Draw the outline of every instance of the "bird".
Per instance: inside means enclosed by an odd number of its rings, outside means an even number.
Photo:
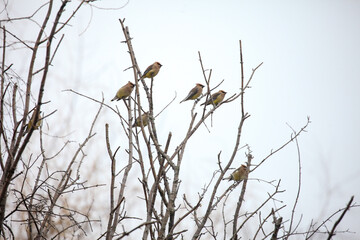
[[[39,111],[38,115],[38,119],[35,125],[33,126],[33,125],[35,118],[36,108],[34,108],[32,117],[31,118],[28,123],[25,127],[25,132],[24,130],[23,136],[29,132],[32,127],[36,130],[41,126],[42,122],[41,115],[41,111]]]
[[[181,103],[188,100],[194,100],[198,98],[202,93],[204,85],[200,84],[201,83],[197,83],[195,87],[192,89],[191,89],[186,98],[181,101],[180,103]]]
[[[142,122],[144,127],[148,125],[149,116],[149,112],[146,112],[141,115]],[[131,126],[134,127],[139,127],[141,126],[141,122],[140,117],[137,117],[133,125]]]
[[[159,62],[156,62],[154,63],[147,68],[141,77],[141,79],[147,78],[151,78],[155,77],[158,73],[159,71],[162,66]]]
[[[230,181],[233,180],[239,182],[240,182],[246,178],[247,172],[247,166],[243,164],[239,167],[239,168],[234,171],[228,178],[224,178],[223,180],[227,180],[226,179]]]
[[[133,83],[129,81],[126,85],[122,86],[117,92],[115,96],[111,101],[117,100],[118,101],[122,99],[124,99],[129,96],[130,96],[134,88],[135,84],[133,84]]]
[[[211,97],[205,102],[201,104],[201,106],[203,105],[207,105],[214,104],[215,106],[219,104],[221,102],[222,102],[225,96],[226,92],[222,90],[219,91],[211,95]]]

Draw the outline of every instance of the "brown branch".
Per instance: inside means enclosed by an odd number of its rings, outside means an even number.
[[[154,116],[154,118],[158,117],[171,103],[173,103],[177,96],[176,92],[175,91],[175,95],[173,99],[162,109],[159,113]]]
[[[39,12],[42,8],[48,4],[50,3],[47,2],[42,5],[30,15],[25,17],[9,18],[1,20],[0,19],[0,23],[3,22],[9,22],[25,20],[29,19],[29,20],[33,18],[37,12]]]
[[[272,235],[271,240],[277,240],[277,237],[279,229],[280,229],[283,218],[282,217],[276,218],[274,214],[274,230]]]
[[[109,126],[106,122],[105,126],[106,146],[107,146],[108,154],[111,160],[111,173],[110,192],[110,215],[108,220],[107,233],[110,233],[113,220],[114,210],[114,200],[115,180],[115,171],[116,173],[115,167],[116,161],[115,157],[116,153],[114,154],[112,153],[109,138]]]
[[[150,222],[145,222],[139,225],[131,230],[130,231],[121,233],[121,236],[115,239],[118,240],[130,235],[130,234],[143,226],[156,223],[158,221],[152,221]]]
[[[311,122],[310,119],[310,117],[307,117],[307,121],[305,125],[294,135],[291,135],[290,139],[282,145],[275,150],[276,151],[271,150],[270,154],[269,154],[264,158],[263,159],[260,163],[255,166],[252,170],[253,171],[263,164],[263,163],[273,155],[275,154],[285,147],[299,136],[302,132],[306,132],[306,129]]]
[[[330,240],[335,234],[335,230],[337,226],[341,221],[348,210],[350,209],[352,201],[353,201],[354,197],[353,195],[350,199],[350,200],[343,211],[339,218],[334,224],[330,232],[329,233],[327,240]]]
[[[24,41],[11,32],[5,29],[5,27],[0,27],[4,29],[3,30],[7,31],[5,32],[9,34],[20,42],[28,48],[33,51],[34,51],[34,48],[30,46]],[[5,49],[5,44],[4,47]]]
[[[5,25],[3,28],[3,48],[2,55],[1,74],[0,94],[1,99],[0,100],[0,122],[1,126],[0,131],[0,136],[3,135],[4,131],[5,131],[4,126],[3,116],[4,114],[4,108],[5,104],[4,103],[5,93],[4,89],[5,81],[5,63],[6,57],[5,59],[6,49],[6,36]],[[2,155],[1,153],[0,160],[0,165],[1,167],[3,173],[4,171],[4,165]],[[0,147],[0,151],[2,154],[2,144]]]
[[[54,58],[61,43],[64,37],[64,34],[63,34],[60,39],[56,46],[56,47],[50,59],[49,64],[50,65],[52,65],[52,62]],[[34,72],[33,75],[35,75],[45,69],[44,68],[44,67]]]
[[[244,95],[244,74],[243,65],[242,48],[242,44],[241,40],[239,40],[240,52],[240,59],[241,75],[241,112],[243,117],[245,113],[244,112],[244,103],[243,105],[244,101],[243,99]]]
[[[82,0],[77,7],[73,12],[63,24],[62,22],[62,26],[53,33],[57,34],[60,31],[67,25],[68,25],[69,21],[73,18],[80,8],[85,1],[86,3],[86,0]],[[67,1],[69,0],[64,0]]]
[[[13,121],[15,127],[17,124],[16,107],[16,95],[18,87],[17,83],[16,85],[15,83],[13,88],[12,103],[12,109]]]
[[[295,210],[299,199],[301,188],[301,158],[300,149],[297,137],[295,137],[295,141],[297,150],[298,160],[298,186],[296,198],[293,206],[292,211],[288,233],[288,236],[284,239],[289,239],[287,238],[291,235],[291,231],[294,218]],[[294,135],[296,136],[296,131],[289,125],[288,125],[292,130]],[[295,227],[294,232],[296,229]]]
[[[227,170],[229,169],[232,163],[235,158],[240,141],[242,130],[243,125],[245,120],[246,120],[247,116],[246,115],[241,118],[238,129],[238,133],[236,137],[234,149],[232,154],[229,160],[227,165],[225,166],[224,170],[220,175],[218,179],[213,188],[213,191],[210,198],[206,212],[201,222],[198,226],[192,238],[194,240],[198,239],[200,235],[200,233],[213,209],[212,206],[218,187]],[[208,112],[208,116],[209,115],[211,111],[215,110],[219,105],[215,108],[214,108]]]
[[[233,221],[233,231],[232,238],[230,239],[236,240],[237,238],[237,222],[242,203],[244,200],[245,193],[247,184],[248,176],[251,164],[253,157],[250,150],[249,151],[247,154],[247,171],[246,175],[247,177],[243,180],[243,184],[241,192],[239,196],[239,200],[237,202],[237,206],[235,210]]]
[[[66,92],[71,92],[88,99],[100,104],[106,107],[111,110],[116,114],[119,115],[118,113],[119,112],[114,109],[114,108],[107,104],[102,101],[100,101],[91,97],[85,95],[81,93],[75,91],[71,89],[66,89],[61,91]]]
[[[6,41],[6,36],[5,25],[3,28],[3,45],[2,54],[1,73],[1,77],[0,92],[1,96],[0,109],[0,124],[3,125],[4,104],[5,93],[4,89],[5,81],[5,63],[6,57],[5,59],[6,49],[6,45],[5,47]],[[1,162],[2,170],[4,170],[2,160]],[[0,153],[1,151],[2,150],[0,145]],[[2,134],[2,130],[0,130],[1,131],[0,134]]]
[[[120,212],[120,207],[119,207],[121,203],[124,199],[124,195],[126,184],[130,170],[132,169],[133,150],[132,133],[132,129],[130,126],[128,130],[129,131],[128,136],[129,143],[128,150],[128,163],[125,169],[122,179],[120,189],[118,195],[117,205],[116,209],[111,209],[111,212],[115,210],[115,214],[111,223],[111,227],[107,233],[106,235],[106,239],[111,240],[114,236],[117,226],[119,222]],[[128,99],[128,121],[130,122],[132,118],[131,101],[131,99]],[[110,224],[110,220],[109,218],[109,222]],[[109,155],[111,156],[110,152]],[[114,161],[113,164],[115,164]]]
[[[174,225],[170,227],[172,228],[170,228],[168,236],[165,238],[168,239],[170,234],[174,235],[173,232],[176,227],[179,223],[183,221],[183,219],[184,219],[198,208],[201,206],[201,202],[203,199],[203,197],[200,197],[198,203],[184,214],[184,215],[179,218]],[[185,196],[184,197],[185,199]]]
[[[236,236],[238,232],[239,232],[249,219],[253,217],[269,200],[273,199],[273,198],[276,194],[284,192],[286,190],[279,190],[279,188],[281,180],[279,180],[275,190],[272,194],[269,194],[268,198],[255,210],[250,214],[247,217],[242,223],[239,227],[236,232]],[[234,239],[238,239],[236,238],[231,238]]]
[[[279,208],[274,211],[274,209],[272,209],[272,210],[266,218],[265,217],[261,223],[260,221],[260,224],[258,228],[258,229],[254,235],[253,240],[256,240],[257,235],[261,229],[263,232],[262,226],[263,228],[263,226],[269,217],[270,218],[272,215],[275,223],[276,216],[275,218],[275,213],[279,211],[285,207],[287,206],[285,205],[283,205],[283,206]]]
[[[311,223],[308,230],[305,232],[306,234],[305,238],[306,240],[311,239],[314,234],[319,233],[319,229],[324,226],[326,227],[325,224],[331,220],[334,216],[340,212],[344,211],[347,208],[344,208],[340,209],[331,214],[329,217],[322,221],[322,222],[318,227],[311,231],[310,229],[315,225]],[[360,207],[360,205],[358,205],[354,204],[349,207],[351,208],[356,207]],[[325,233],[327,234],[330,232],[328,231]],[[313,223],[313,220],[312,221]]]

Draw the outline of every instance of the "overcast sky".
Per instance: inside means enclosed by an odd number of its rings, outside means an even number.
[[[253,152],[255,164],[290,138],[292,131],[287,124],[297,130],[304,126],[309,115],[311,122],[306,132],[299,137],[302,169],[302,187],[298,213],[304,213],[304,227],[308,226],[312,218],[322,219],[345,205],[353,194],[357,203],[360,193],[360,126],[360,1],[350,0],[308,1],[196,1],[192,0],[172,1],[142,1],[130,0],[122,9],[108,10],[86,7],[73,20],[55,61],[53,71],[49,73],[55,83],[48,82],[58,98],[52,101],[51,109],[60,109],[59,115],[78,109],[72,116],[72,130],[80,131],[85,116],[80,109],[94,113],[97,106],[61,91],[70,88],[100,99],[103,91],[106,101],[110,100],[118,88],[133,78],[131,71],[122,71],[131,65],[125,44],[120,43],[124,39],[118,19],[125,18],[131,34],[136,57],[142,71],[156,60],[164,65],[155,80],[154,100],[156,114],[177,94],[175,102],[156,119],[160,138],[165,143],[168,132],[173,131],[173,149],[184,136],[189,121],[192,102],[179,103],[196,83],[204,83],[198,57],[199,50],[205,67],[212,70],[212,81],[214,85],[225,79],[220,88],[228,92],[227,97],[239,92],[240,83],[239,40],[242,40],[246,79],[250,76],[252,68],[263,62],[245,95],[245,109],[251,116],[245,123],[241,145],[249,144]],[[239,108],[240,100],[216,109],[210,133],[202,126],[190,141],[182,166],[183,190],[195,195],[206,182],[216,168],[217,155],[221,150],[224,163],[231,154],[240,115]],[[269,180],[282,179],[282,187],[287,190],[281,197],[289,207],[281,213],[289,217],[297,186],[297,154],[296,145],[292,144],[269,160],[260,168],[254,172],[252,177]],[[337,229],[348,229],[359,232],[345,236],[350,239],[360,238],[359,209],[351,209]],[[122,130],[114,114],[105,111],[98,126],[100,136],[105,122],[109,122],[113,129]],[[249,183],[249,196],[258,196],[263,187],[256,180]],[[122,2],[108,0],[93,4],[102,8],[123,6]],[[31,12],[28,1],[22,0],[18,12]],[[236,161],[237,166],[245,161],[244,151],[240,151]],[[69,97],[73,100],[68,109],[64,108],[64,103]],[[122,103],[118,102],[120,109],[124,109]]]

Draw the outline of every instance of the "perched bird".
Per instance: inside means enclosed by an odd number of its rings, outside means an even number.
[[[115,96],[111,101],[117,100],[118,101],[122,99],[124,99],[129,96],[130,96],[134,88],[135,84],[134,84],[129,81],[126,85],[122,86],[117,92]]]
[[[159,62],[155,62],[155,63],[149,66],[145,71],[141,77],[141,79],[147,78],[151,78],[155,77],[158,73],[160,69],[162,66]]]
[[[222,90],[219,91],[211,95],[211,97],[205,102],[201,104],[201,106],[205,104],[206,105],[214,104],[215,106],[219,104],[221,102],[222,102],[225,96],[226,92]]]
[[[148,125],[149,116],[149,112],[146,112],[142,114],[141,117],[143,124],[144,127]],[[133,125],[131,126],[134,127],[139,127],[141,126],[141,122],[140,117],[137,117]]]
[[[33,126],[35,118],[36,108],[33,110],[33,114],[27,125],[25,126],[25,130],[23,134],[23,136],[28,133]],[[41,111],[39,111],[38,115],[38,119],[35,125],[34,126],[34,130],[40,129],[38,128],[41,126],[42,122],[41,115],[40,117]]]
[[[198,98],[202,93],[204,85],[197,83],[195,87],[192,89],[191,90],[188,94],[186,98],[179,103],[181,103],[188,100],[193,100]]]
[[[246,178],[247,172],[247,166],[243,164],[238,168],[227,178],[222,179],[224,180],[228,179],[229,181],[233,180],[239,182],[240,182]]]

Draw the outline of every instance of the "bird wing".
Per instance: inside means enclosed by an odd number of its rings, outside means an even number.
[[[121,100],[123,96],[124,89],[122,86],[117,92],[115,96],[111,101],[117,100],[117,101]]]
[[[182,101],[185,101],[190,99],[194,99],[193,98],[199,91],[200,90],[196,87],[194,87],[189,93],[187,97]]]
[[[153,66],[153,64],[149,66],[145,71],[142,76],[143,77],[149,72],[152,70]]]
[[[219,97],[220,93],[218,92],[216,93],[214,93],[210,98],[208,101],[208,103],[212,103],[213,102]]]

